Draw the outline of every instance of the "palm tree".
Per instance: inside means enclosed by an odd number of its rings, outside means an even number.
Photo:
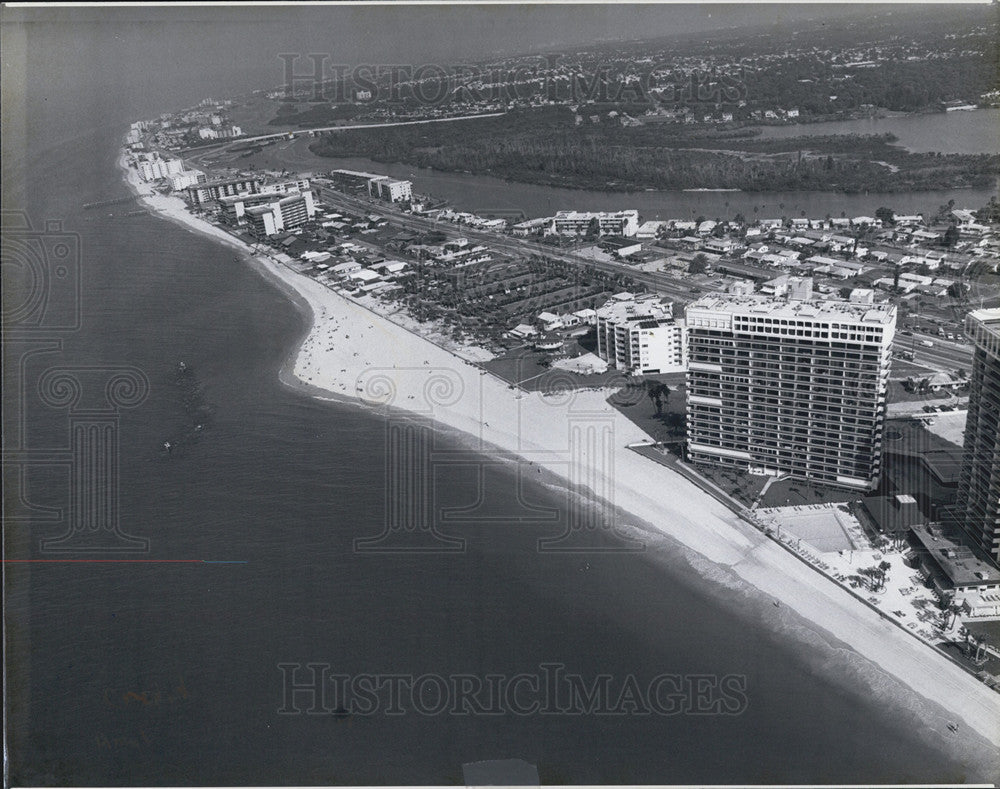
[[[983,635],[976,635],[975,639],[976,649],[974,660],[975,664],[978,665],[985,662],[988,657],[988,653],[986,650],[989,644],[987,638]]]
[[[885,587],[887,574],[888,570],[891,569],[891,564],[887,561],[883,560],[877,567],[878,574],[877,575],[877,579],[878,589],[880,590]]]
[[[954,593],[944,603],[944,613],[942,621],[942,630],[949,630],[953,627],[961,610],[961,606],[956,602]]]

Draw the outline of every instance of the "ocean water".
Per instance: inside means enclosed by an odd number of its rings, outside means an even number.
[[[5,445],[45,451],[66,446],[68,410],[41,402],[37,383],[51,366],[138,368],[150,384],[147,398],[119,415],[120,527],[149,541],[146,564],[38,563],[6,565],[11,777],[13,784],[158,784],[461,783],[463,762],[518,757],[536,764],[545,783],[950,782],[981,776],[966,765],[979,752],[944,746],[949,735],[927,728],[934,710],[895,681],[721,570],[646,532],[644,553],[541,554],[537,538],[560,533],[561,524],[531,522],[540,507],[564,513],[565,494],[530,479],[520,485],[513,469],[489,467],[481,490],[475,464],[437,470],[434,489],[438,507],[477,506],[478,519],[440,523],[441,531],[467,540],[462,553],[409,555],[358,553],[353,540],[381,533],[386,517],[385,420],[353,406],[315,400],[278,382],[278,371],[307,325],[290,301],[222,247],[151,216],[122,217],[133,205],[84,211],[82,204],[128,194],[113,164],[126,122],[144,110],[123,103],[89,108],[64,96],[62,108],[29,106],[30,135],[18,162],[4,162],[14,184],[22,172],[31,188],[4,208],[26,210],[36,230],[56,218],[80,243],[81,325],[48,353],[25,357],[13,342],[5,347],[5,376],[23,359],[24,388],[4,387]],[[746,705],[735,715],[518,714],[511,704],[495,715],[405,714],[279,714],[285,703],[282,664],[328,663],[339,674],[539,675],[543,664],[560,664],[589,681],[606,674],[616,686],[665,674],[745,677]],[[9,558],[49,558],[38,543],[66,528],[14,503],[5,534]],[[66,506],[66,469],[39,468],[28,472],[27,499],[34,505]],[[44,134],[44,117],[78,117],[78,136]],[[442,449],[458,445],[441,435]],[[178,378],[180,360],[191,374]]]

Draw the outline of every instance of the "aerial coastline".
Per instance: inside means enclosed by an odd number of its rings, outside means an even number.
[[[567,421],[576,409],[613,423],[615,502],[647,528],[674,540],[757,588],[894,676],[947,713],[956,716],[984,739],[982,755],[993,769],[999,762],[997,752],[986,744],[995,738],[1000,698],[960,668],[900,630],[784,550],[683,477],[632,452],[626,445],[648,442],[650,437],[606,403],[608,391],[579,391],[567,402],[559,396],[520,392],[442,348],[318,282],[300,274],[213,225],[190,214],[182,200],[162,195],[142,184],[124,154],[117,160],[130,189],[157,215],[229,246],[252,263],[255,269],[283,291],[309,318],[309,329],[280,371],[282,380],[313,396],[395,409],[431,418],[447,429],[460,432],[485,452],[494,447],[530,460],[566,482],[564,457],[551,448],[565,446]],[[448,379],[459,396],[445,399],[446,405],[426,400],[426,386],[435,375]],[[388,404],[372,378],[378,373],[393,375],[396,396]],[[610,476],[594,458],[583,459],[596,481],[610,483]],[[948,737],[945,716],[929,726]]]

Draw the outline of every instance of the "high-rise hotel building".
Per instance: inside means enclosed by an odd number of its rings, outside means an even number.
[[[971,312],[966,319],[965,331],[975,346],[970,382],[970,395],[965,433],[963,466],[960,478],[956,510],[959,522],[974,545],[985,552],[996,562],[1000,562],[1000,308]]]
[[[688,334],[687,437],[690,460],[737,466],[759,474],[785,474],[866,491],[876,487],[880,478],[883,432],[892,343],[897,313],[892,305],[839,301],[780,299],[757,294],[745,295],[710,294],[689,305],[685,311]]]

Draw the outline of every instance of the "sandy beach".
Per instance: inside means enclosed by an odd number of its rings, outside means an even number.
[[[924,723],[945,741],[956,736],[948,730],[948,721],[961,721],[961,737],[987,762],[986,769],[1000,775],[1000,752],[986,744],[1000,742],[1000,696],[943,656],[886,620],[753,528],[682,476],[629,450],[627,445],[648,440],[648,436],[606,402],[607,391],[524,393],[384,317],[265,256],[253,256],[249,247],[220,229],[188,213],[182,199],[160,195],[141,182],[124,155],[118,161],[129,184],[144,205],[161,216],[224,243],[252,260],[255,267],[311,312],[311,329],[284,368],[283,378],[313,395],[353,400],[374,408],[389,407],[428,419],[466,435],[475,447],[488,454],[496,447],[570,483],[585,486],[627,513],[632,534],[655,530],[757,588],[927,699],[937,713]],[[568,535],[565,547],[575,546],[578,535]],[[968,736],[973,732],[987,742]]]

